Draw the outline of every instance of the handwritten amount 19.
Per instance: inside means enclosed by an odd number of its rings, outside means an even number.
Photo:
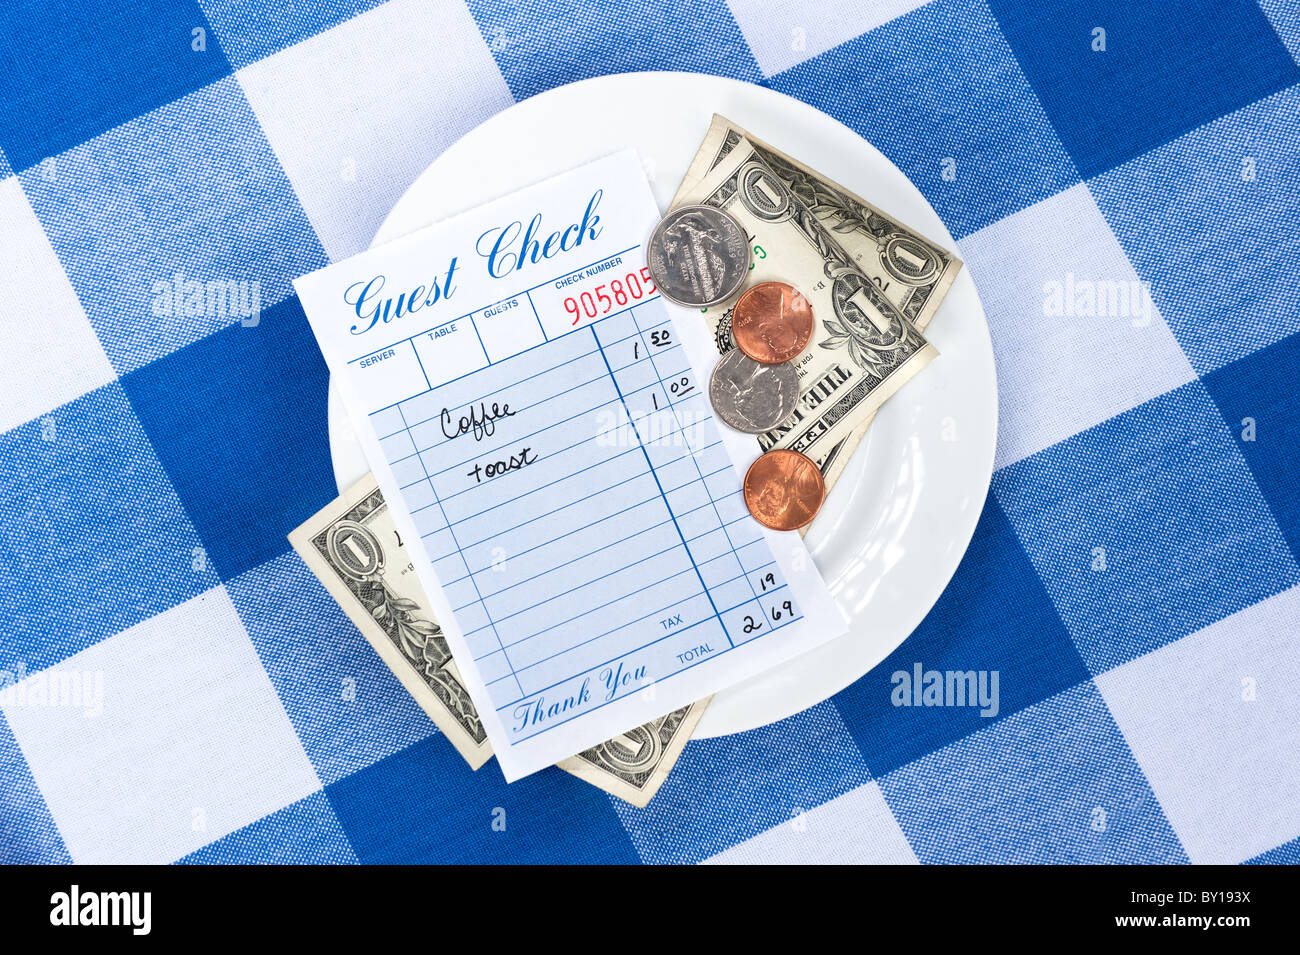
[[[599,286],[593,291],[585,291],[576,296],[564,299],[564,307],[567,313],[573,316],[572,325],[576,325],[583,317],[592,318],[609,314],[615,306],[625,307],[630,303],[654,294],[657,290],[647,267],[643,267],[639,273],[629,273],[622,279],[615,279]]]

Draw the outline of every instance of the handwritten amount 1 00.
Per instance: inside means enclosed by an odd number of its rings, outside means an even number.
[[[576,325],[583,317],[592,318],[609,314],[615,306],[625,307],[632,302],[642,300],[645,296],[654,294],[657,290],[647,267],[643,267],[639,273],[628,273],[623,280],[615,279],[599,286],[593,291],[585,291],[576,296],[564,299],[564,308],[573,318],[571,325]]]

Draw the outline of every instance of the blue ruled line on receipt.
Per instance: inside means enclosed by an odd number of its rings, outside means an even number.
[[[393,471],[490,695],[513,741],[526,740],[801,619],[759,528],[746,514],[734,469],[661,302],[645,282],[634,300],[635,270],[615,293],[628,300],[556,334],[541,327],[531,294],[556,283],[546,281],[507,298],[542,340],[520,337],[518,350],[495,355],[482,346],[479,365],[370,414]],[[640,258],[633,247],[564,274],[575,275]],[[479,311],[456,319],[481,343]],[[452,324],[445,322],[385,347],[409,345]]]
[[[779,537],[751,518],[741,490],[741,471],[757,450],[752,439],[719,426],[695,370],[717,359],[706,322],[661,300],[643,247],[660,214],[636,153],[624,149],[294,281],[395,523],[460,673],[507,780],[521,777],[766,671],[844,632],[843,620],[798,535]],[[676,247],[684,265],[709,267],[712,252]]]

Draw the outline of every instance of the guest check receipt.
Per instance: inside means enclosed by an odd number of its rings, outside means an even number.
[[[623,151],[301,278],[295,286],[408,550],[507,779],[511,781],[786,661],[844,632],[843,620],[797,534],[766,531],[749,515],[740,493],[741,474],[758,452],[752,438],[719,426],[701,386],[717,356],[703,320],[660,299],[641,248],[660,215],[634,151]]]

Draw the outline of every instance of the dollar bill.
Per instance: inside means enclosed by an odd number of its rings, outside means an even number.
[[[781,426],[758,437],[761,449],[790,448],[812,457],[826,475],[837,476],[854,444],[850,444],[879,406],[938,354],[921,333],[839,243],[834,233],[809,210],[748,140],[742,137],[700,178],[686,180],[671,205],[710,204],[730,213],[745,229],[754,248],[750,284],[783,280],[797,286],[809,299],[816,321],[810,346],[794,361],[800,377],[800,399],[793,414]],[[730,302],[704,311],[720,353],[731,349]]]
[[[725,117],[716,114],[679,189],[679,197],[692,191],[701,180],[729,156],[742,141],[746,141],[822,225],[833,232],[837,241],[897,309],[923,333],[963,265],[956,255],[877,208],[866,200],[756,137]],[[833,486],[874,418],[874,411],[843,441],[816,459],[828,488]]]
[[[833,232],[838,242],[900,312],[920,330],[925,330],[963,265],[953,253],[878,209],[872,204],[786,154],[755,137],[725,117],[716,114],[683,182],[683,188],[689,188],[728,157],[742,141],[748,142],[768,166],[821,223]]]
[[[293,547],[397,678],[475,771],[493,755],[490,742],[428,601],[385,500],[373,476],[367,475],[288,536]],[[561,762],[558,767],[636,806],[644,807],[656,793],[674,765],[711,699],[706,698],[627,732]]]
[[[559,768],[638,807],[645,807],[660,787],[685,746],[712,697],[708,697],[691,705],[668,714],[558,763]]]
[[[461,677],[441,629],[429,610],[429,605],[384,498],[372,476],[367,476],[289,535],[293,547],[401,683],[475,771],[493,755],[486,732]]]

